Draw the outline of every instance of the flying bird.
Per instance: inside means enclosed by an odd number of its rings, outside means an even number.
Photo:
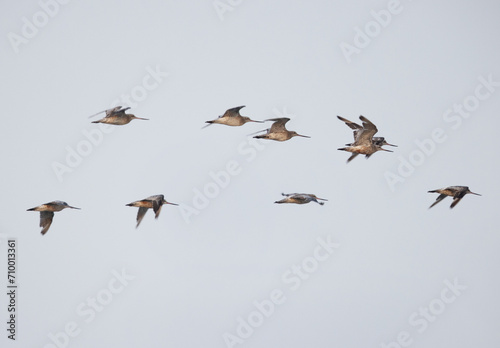
[[[116,125],[123,125],[127,124],[134,119],[147,120],[149,119],[137,117],[134,115],[125,113],[126,110],[130,109],[130,107],[123,108],[122,106],[118,106],[113,108],[102,111],[90,116],[93,117],[101,113],[105,112],[105,117],[99,120],[91,122],[94,123],[102,123]]]
[[[249,117],[243,116],[240,114],[240,110],[246,106],[239,106],[226,110],[225,113],[214,120],[206,121],[207,125],[203,128],[207,127],[212,124],[221,124],[229,126],[241,126],[248,122],[252,122],[263,123],[262,121],[258,121],[250,119]]]
[[[292,193],[288,194],[282,193],[282,196],[285,196],[285,198],[281,200],[273,202],[279,204],[285,203],[304,204],[308,203],[312,201],[313,201],[321,205],[325,205],[323,201],[329,201],[326,199],[320,198],[313,194],[296,193]]]
[[[305,137],[306,138],[310,138],[309,136],[301,135],[294,131],[290,131],[286,129],[285,125],[291,118],[275,118],[271,119],[264,120],[266,121],[272,121],[274,122],[269,129],[260,132],[266,131],[266,134],[254,136],[254,138],[261,139],[266,139],[278,141],[285,141],[290,139],[295,136]]]
[[[127,204],[125,206],[139,207],[137,218],[137,223],[136,228],[138,227],[145,215],[148,209],[152,208],[155,214],[155,219],[157,219],[160,213],[163,204],[179,205],[174,203],[168,202],[164,199],[164,195],[154,195],[144,199]]]
[[[54,213],[62,210],[66,208],[77,209],[81,209],[74,207],[70,206],[65,202],[59,200],[47,203],[41,205],[27,210],[28,211],[40,211],[40,227],[42,227],[41,234],[44,235],[49,229],[53,220]]]
[[[384,137],[374,137],[378,130],[375,125],[364,116],[360,116],[360,118],[363,122],[363,126],[346,119],[340,116],[336,116],[353,130],[354,142],[346,145],[347,147],[337,149],[350,152],[353,154],[347,160],[348,163],[354,159],[358,154],[364,154],[368,158],[377,151],[381,151],[394,152],[381,147],[385,145],[396,147],[396,145],[389,144]]]
[[[472,194],[476,195],[481,196],[481,195],[477,193],[471,192],[467,186],[450,186],[450,187],[428,191],[428,193],[438,193],[440,194],[437,198],[435,202],[429,207],[429,209],[441,201],[448,196],[453,197],[453,201],[449,208],[455,207],[466,194]]]

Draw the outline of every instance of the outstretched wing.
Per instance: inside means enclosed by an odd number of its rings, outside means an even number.
[[[440,194],[436,199],[436,200],[429,208],[429,209],[431,208],[441,201],[448,196],[444,194]]]
[[[104,112],[106,114],[106,118],[107,117],[121,111],[124,111],[129,109],[129,107],[122,110],[119,110],[123,107],[122,106],[118,106],[113,108],[104,110],[94,114],[88,117],[91,118]]]
[[[42,227],[41,235],[42,234],[43,235],[47,232],[50,227],[53,220],[54,213],[50,211],[41,211],[40,214],[40,227]]]
[[[338,119],[342,121],[349,127],[354,130],[353,133],[354,138],[355,142],[357,140],[357,136],[359,133],[363,128],[362,126],[358,124],[346,119],[342,117],[337,115]],[[352,145],[350,144],[346,145],[348,146]]]
[[[454,197],[452,204],[451,203],[450,208],[452,208],[456,206],[461,200],[464,197],[462,196],[463,197],[456,196],[458,197]]]
[[[226,110],[225,113],[220,117],[232,117],[241,116],[239,112],[241,109],[245,107],[246,106],[239,106]]]
[[[357,153],[352,153],[352,155],[348,158],[347,163],[348,163],[354,159],[354,158],[360,154]]]
[[[140,207],[138,211],[137,217],[137,221],[136,228],[138,227],[145,215],[148,209],[149,208],[141,207]]]
[[[373,136],[378,132],[378,130],[374,124],[365,117],[364,116],[360,116],[360,118],[363,122],[363,126],[362,131],[361,129],[357,135],[356,143],[357,142],[358,144],[365,143],[371,143],[372,141]]]
[[[272,121],[274,122],[271,126],[269,133],[280,133],[286,131],[285,124],[291,119],[287,118],[275,118],[271,119],[267,119],[266,121]]]
[[[161,211],[162,205],[162,203],[163,199],[161,200],[154,200],[153,203],[153,209],[155,213],[155,219],[157,219]]]

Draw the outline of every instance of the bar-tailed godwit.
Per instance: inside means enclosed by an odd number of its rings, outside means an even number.
[[[248,122],[253,122],[262,123],[262,121],[253,120],[246,116],[242,116],[239,111],[246,106],[239,106],[226,110],[224,114],[220,116],[216,119],[205,122],[209,124],[202,128],[207,127],[212,124],[221,124],[229,126],[241,126]]]
[[[381,151],[394,152],[381,147],[384,145],[397,146],[387,143],[383,137],[373,137],[377,132],[378,130],[375,125],[364,116],[360,116],[360,118],[363,122],[363,127],[355,123],[340,116],[336,116],[353,130],[354,142],[346,145],[347,147],[337,149],[340,150],[347,151],[353,154],[348,158],[347,162],[349,162],[355,158],[359,154],[364,154],[368,158],[377,151]]]
[[[481,196],[481,195],[477,193],[471,192],[467,186],[450,186],[450,187],[428,191],[428,193],[438,193],[440,194],[437,198],[435,202],[429,207],[429,209],[441,201],[448,196],[453,197],[453,201],[450,207],[451,208],[455,207],[466,194],[472,194],[476,195]]]
[[[54,213],[62,210],[66,208],[77,209],[81,209],[74,207],[70,206],[65,202],[56,200],[58,201],[54,201],[26,210],[29,211],[40,211],[40,227],[42,227],[41,234],[43,235],[47,232],[50,227],[53,220]]]
[[[162,205],[164,204],[179,205],[174,203],[168,202],[164,199],[164,195],[154,195],[144,199],[127,204],[125,206],[139,207],[137,218],[137,223],[136,228],[138,227],[142,220],[148,209],[152,208],[155,214],[155,219],[157,219],[160,213]]]
[[[129,123],[134,119],[147,120],[149,119],[137,117],[132,114],[126,114],[125,111],[131,108],[130,107],[122,108],[121,106],[117,106],[117,107],[110,109],[102,111],[89,117],[93,117],[101,113],[105,112],[105,117],[99,120],[91,122],[94,123],[102,123],[116,125],[124,125]]]
[[[291,118],[274,118],[272,119],[268,119],[264,121],[272,121],[274,122],[269,129],[262,131],[266,131],[266,134],[254,136],[254,138],[261,139],[266,139],[278,141],[285,141],[290,139],[295,136],[305,137],[306,138],[310,138],[309,136],[301,135],[294,131],[290,131],[286,129],[285,125]]]
[[[310,202],[313,201],[321,205],[325,205],[323,201],[327,201],[327,199],[320,198],[313,194],[296,193],[292,193],[288,194],[282,193],[282,196],[285,196],[285,198],[281,200],[273,202],[279,204],[284,203],[305,204]]]

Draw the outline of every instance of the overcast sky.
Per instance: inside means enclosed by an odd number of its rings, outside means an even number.
[[[493,1],[289,1],[78,1],[3,2],[0,17],[2,124],[0,128],[2,171],[0,183],[0,292],[7,293],[7,239],[17,239],[16,343],[2,330],[1,347],[340,347],[491,347],[500,345],[498,185],[498,140],[500,97],[499,4]],[[204,123],[239,105],[247,105],[240,113],[257,120],[289,116],[288,128],[312,138],[294,138],[286,142],[256,141],[247,135],[267,128],[269,123],[229,127],[215,124],[203,130]],[[347,163],[348,153],[336,150],[352,140],[352,132],[336,115],[359,122],[359,114],[369,118],[395,148]],[[125,126],[107,127],[90,123],[89,115],[116,105],[131,106],[131,112],[150,121],[136,120]],[[157,221],[150,210],[136,230],[136,209],[124,205],[155,194],[164,194],[167,200],[181,206],[165,205]],[[82,209],[57,212],[46,236],[40,235],[39,214],[25,209],[58,199]],[[452,210],[450,197],[429,210],[437,196],[426,191],[453,185],[464,185],[483,196],[468,195]],[[325,205],[276,205],[283,192],[307,192],[329,200]],[[9,297],[0,295],[0,319],[6,324]]]

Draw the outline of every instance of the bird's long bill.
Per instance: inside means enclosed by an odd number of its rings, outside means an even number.
[[[380,149],[381,150],[389,152],[394,152],[394,151],[382,148],[381,146]]]
[[[68,206],[68,208],[76,209],[81,210],[81,208],[74,207],[72,206]]]
[[[397,145],[391,144],[390,144],[386,142],[384,145],[386,145],[394,147],[399,147]]]
[[[310,138],[312,137],[308,136],[297,134],[296,136],[304,137],[306,138]]]
[[[469,190],[469,194],[474,194],[475,195],[482,196],[482,195],[477,193],[471,192]]]
[[[134,117],[135,119],[144,120],[150,120],[146,118]]]
[[[328,201],[328,199],[325,199],[317,197],[318,200]]]
[[[165,203],[168,204],[178,206],[179,204],[168,202]]]

